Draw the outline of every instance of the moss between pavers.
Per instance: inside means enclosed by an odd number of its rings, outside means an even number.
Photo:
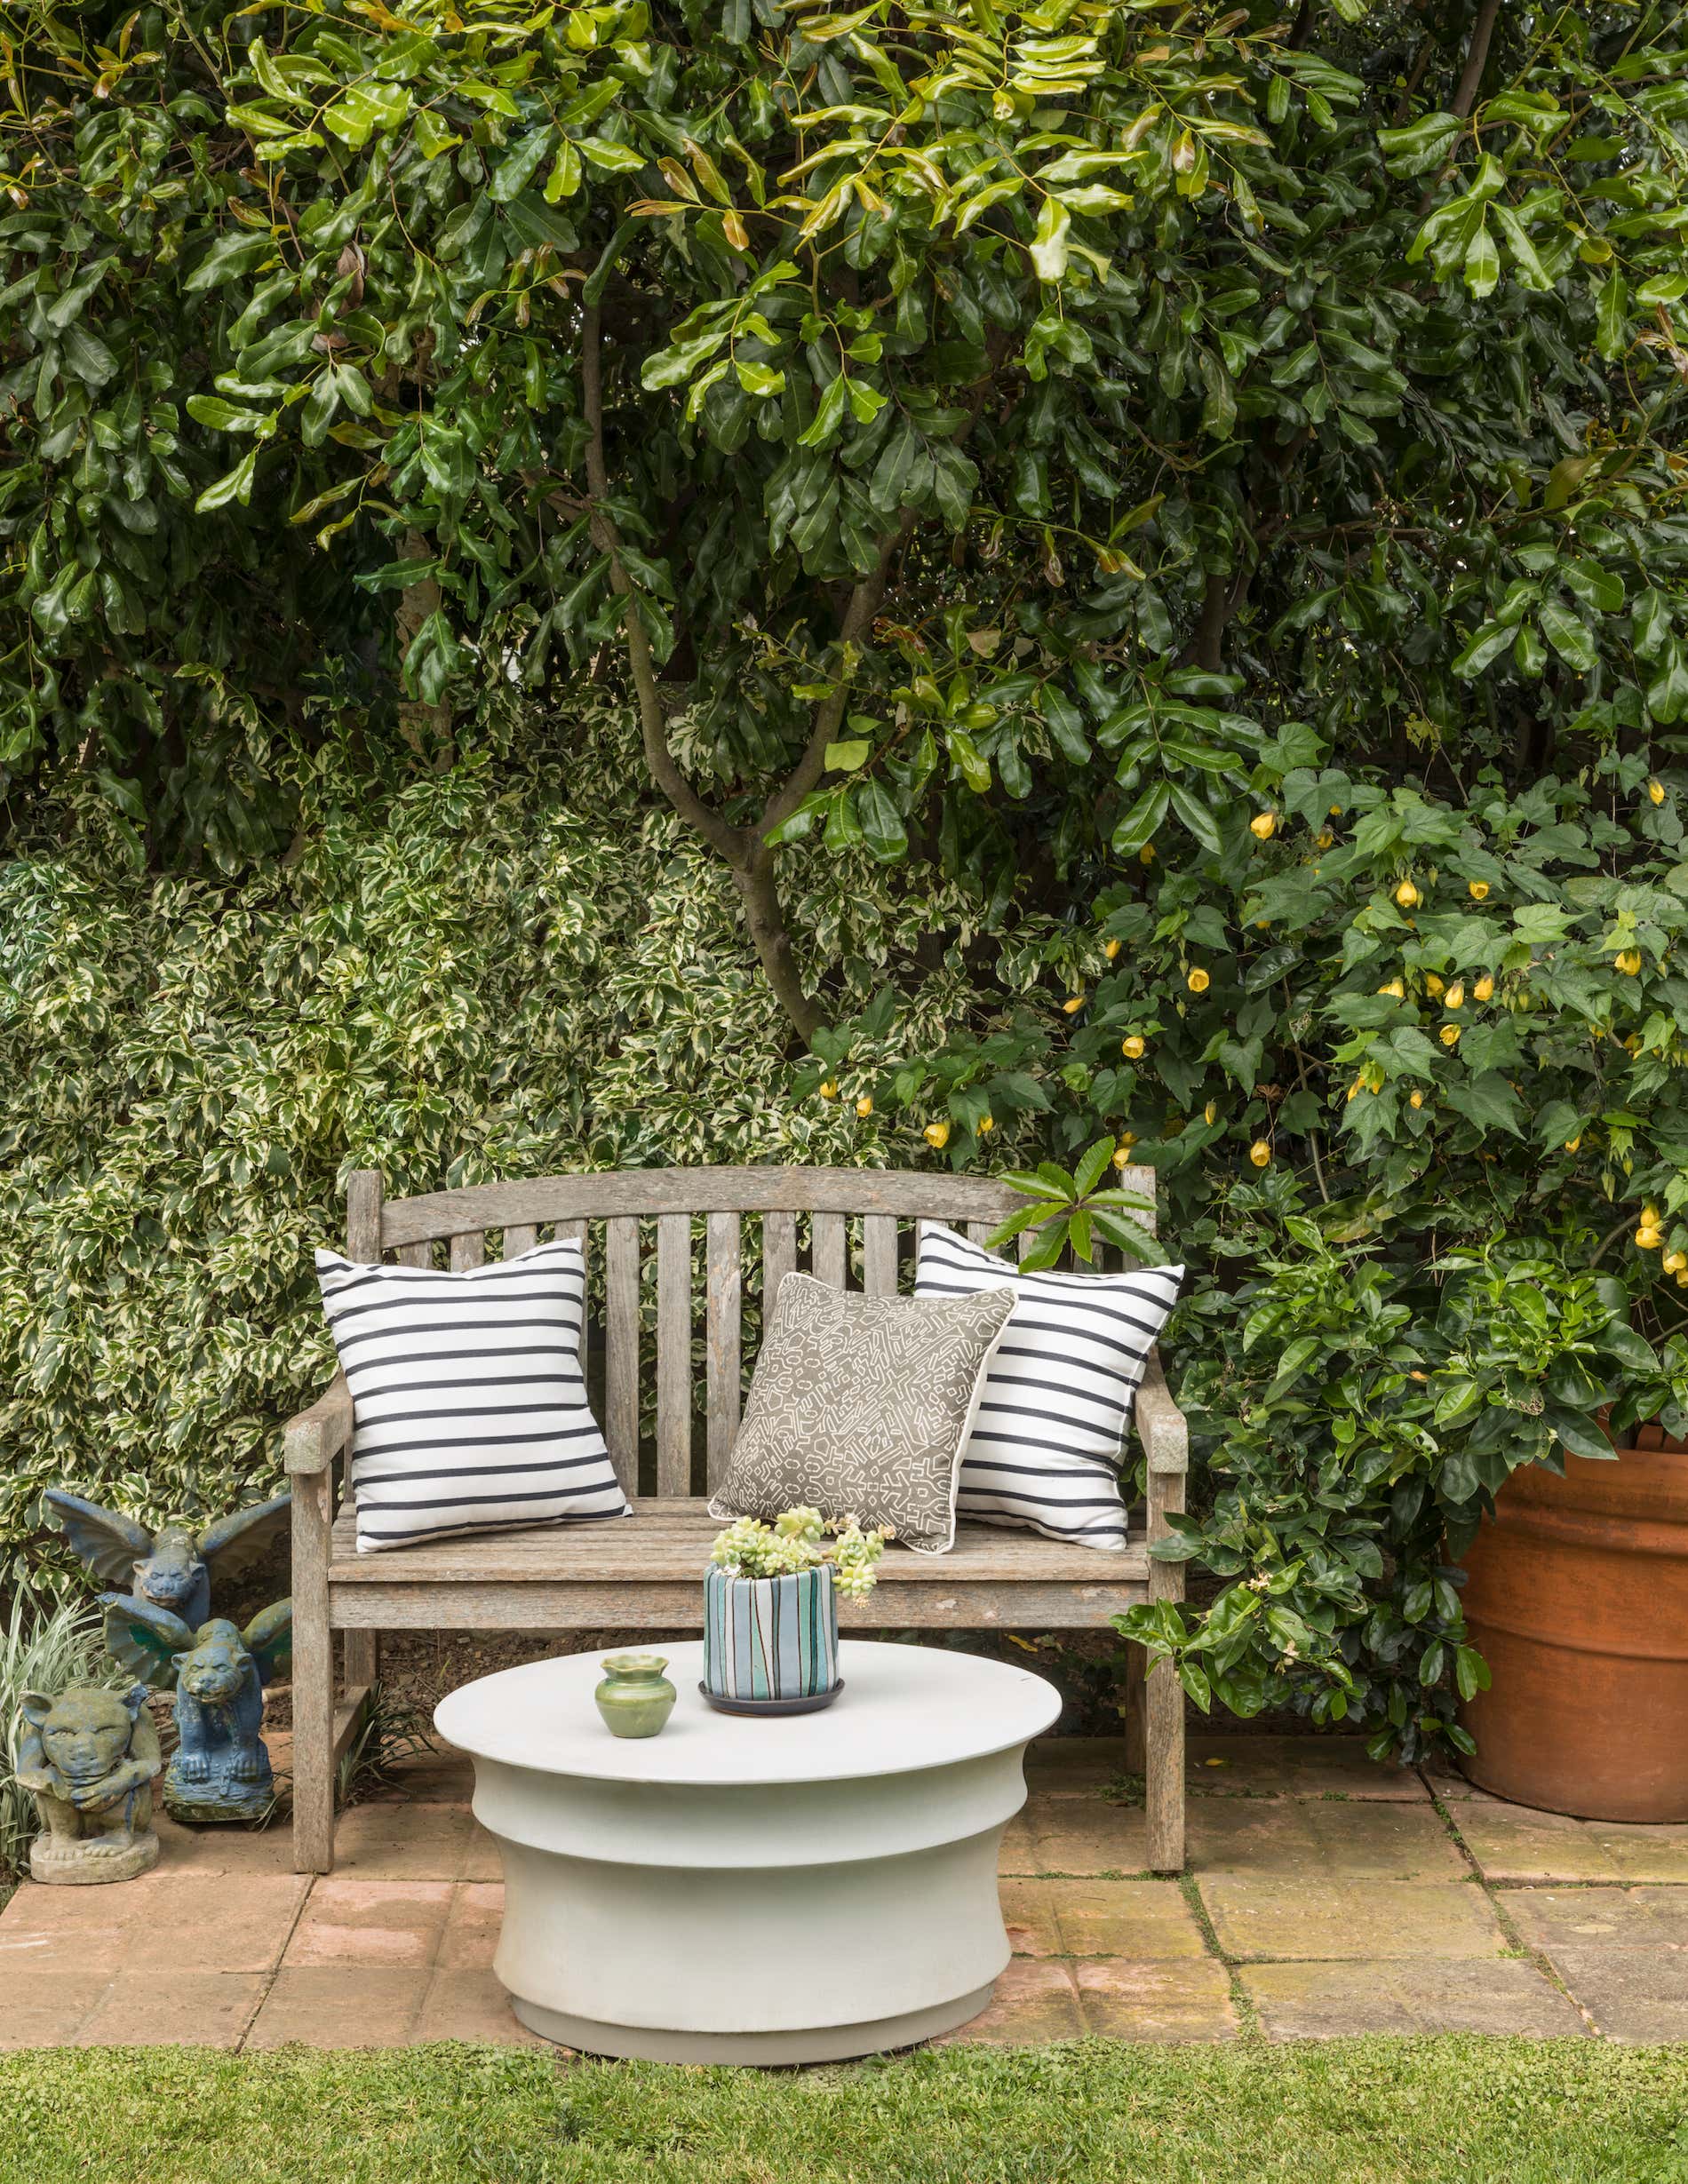
[[[1614,2049],[1592,2042],[1469,2039],[1348,2041],[1269,2050],[1254,2042],[1198,2049],[1125,2047],[1097,2041],[1029,2052],[956,2049],[810,2071],[764,2073],[559,2062],[545,2055],[448,2045],[381,2055],[280,2053],[227,2058],[190,2051],[44,2052],[0,2060],[0,2176],[36,2184],[1652,2184],[1688,2175],[1688,2050]]]

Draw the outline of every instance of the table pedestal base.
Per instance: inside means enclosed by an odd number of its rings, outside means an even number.
[[[969,2021],[990,2005],[993,1985],[988,1984],[954,2000],[872,2022],[804,2030],[721,2034],[675,2031],[609,2023],[573,2016],[512,1997],[514,2015],[528,2028],[546,2039],[587,2053],[621,2059],[634,2058],[673,2063],[776,2066],[841,2061],[893,2050],[927,2041]]]

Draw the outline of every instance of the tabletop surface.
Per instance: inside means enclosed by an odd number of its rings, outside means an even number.
[[[715,1786],[838,1780],[923,1770],[1011,1749],[1052,1728],[1061,1709],[1061,1696],[1048,1681],[1023,1668],[942,1648],[846,1639],[840,1643],[840,1671],[845,1688],[830,1707],[810,1714],[769,1718],[727,1716],[708,1706],[700,1694],[704,1650],[701,1640],[649,1648],[665,1658],[679,1698],[665,1729],[653,1739],[617,1739],[602,1725],[592,1696],[606,1655],[594,1652],[525,1664],[477,1680],[445,1696],[434,1716],[442,1737],[478,1758],[558,1775],[640,1783]]]

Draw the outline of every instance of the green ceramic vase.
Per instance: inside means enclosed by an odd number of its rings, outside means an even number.
[[[613,1735],[628,1738],[656,1736],[665,1727],[676,1701],[676,1689],[664,1674],[667,1663],[664,1657],[648,1654],[622,1654],[606,1656],[601,1664],[605,1674],[593,1693],[600,1715]]]

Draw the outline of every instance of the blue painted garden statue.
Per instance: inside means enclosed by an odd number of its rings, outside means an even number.
[[[264,1688],[291,1656],[291,1603],[284,1600],[263,1610],[243,1630],[228,1619],[209,1619],[195,1628],[170,1609],[132,1595],[103,1594],[107,1646],[114,1657],[160,1689],[174,1686],[178,1747],[162,1784],[164,1807],[173,1818],[190,1823],[259,1821],[268,1815],[275,1799],[271,1766],[261,1735]]]

